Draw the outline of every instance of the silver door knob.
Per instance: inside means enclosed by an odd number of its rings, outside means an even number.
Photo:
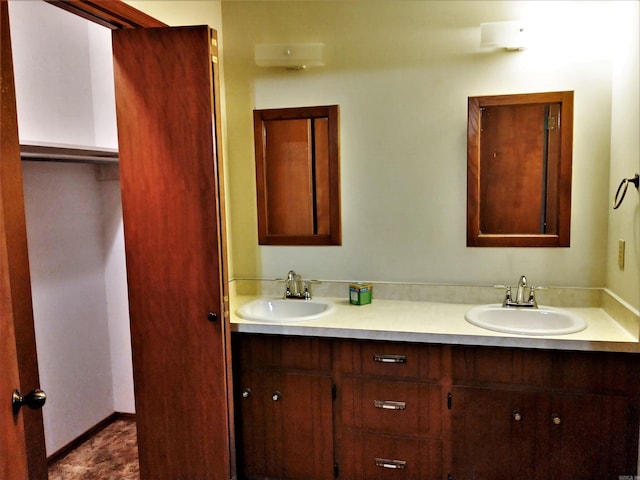
[[[272,400],[275,401],[279,401],[281,398],[281,392],[277,391],[272,394]]]
[[[522,416],[520,412],[518,411],[513,411],[512,416],[515,421],[520,421],[522,420]]]
[[[552,417],[552,422],[556,425],[557,425],[561,424],[561,417],[557,414],[553,414]]]
[[[252,392],[250,388],[245,388],[242,392],[242,394],[241,394],[243,398],[248,398],[251,396]]]

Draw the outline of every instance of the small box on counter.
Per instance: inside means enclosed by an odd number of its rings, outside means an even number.
[[[349,300],[351,304],[356,305],[361,305],[370,304],[372,300],[372,285],[363,283],[351,283],[349,287]]]

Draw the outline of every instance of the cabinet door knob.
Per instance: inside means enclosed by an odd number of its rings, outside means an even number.
[[[515,421],[520,421],[522,420],[522,416],[520,412],[516,410],[512,412],[512,416]]]
[[[243,398],[248,398],[250,397],[252,393],[251,389],[247,387],[243,390],[241,395],[242,395]]]
[[[280,400],[282,395],[280,391],[275,391],[272,395],[272,400],[274,401],[278,401]]]
[[[207,315],[208,320],[212,322],[216,321],[217,319],[217,314],[213,312],[209,312]]]
[[[559,414],[552,414],[552,422],[556,425],[560,425],[561,423],[561,418]]]

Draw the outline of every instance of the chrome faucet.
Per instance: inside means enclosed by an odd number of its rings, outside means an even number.
[[[516,299],[516,304],[520,304],[524,303],[524,291],[527,286],[527,281],[526,276],[522,275],[519,280],[517,288]]]
[[[533,286],[529,286],[527,281],[526,276],[522,275],[519,280],[517,287],[515,302],[511,297],[511,286],[500,286],[507,289],[506,290],[505,298],[502,305],[504,307],[521,307],[538,308],[538,307],[535,295],[535,289]],[[528,288],[528,299],[525,301],[525,292]]]
[[[285,282],[285,288],[284,299],[298,299],[311,300],[311,294],[309,288],[309,282],[302,279],[301,275],[292,270],[288,272]]]

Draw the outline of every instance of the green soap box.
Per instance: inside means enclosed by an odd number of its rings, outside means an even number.
[[[349,287],[349,298],[350,304],[357,305],[361,305],[370,304],[372,300],[372,285],[363,283],[351,283]]]

